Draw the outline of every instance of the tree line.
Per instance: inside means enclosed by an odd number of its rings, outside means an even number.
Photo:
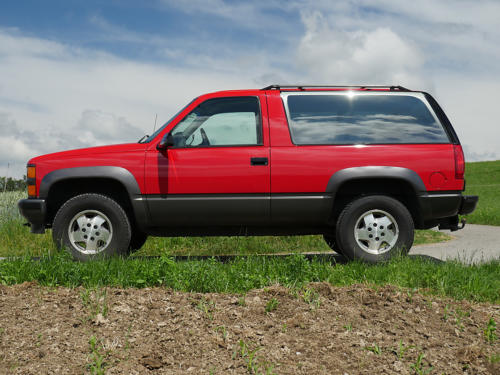
[[[16,179],[9,177],[8,178],[4,177],[0,177],[0,192],[9,191],[21,191],[26,189],[26,177],[25,175],[23,179]]]

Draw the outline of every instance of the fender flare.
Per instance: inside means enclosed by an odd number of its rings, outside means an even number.
[[[148,217],[146,203],[136,179],[130,171],[122,167],[112,166],[96,166],[94,167],[83,167],[67,168],[55,170],[45,175],[42,179],[39,190],[39,198],[43,199],[47,199],[51,187],[56,183],[63,180],[80,179],[105,178],[115,180],[122,184],[125,188],[128,194],[130,200],[137,225],[142,229],[147,225]]]
[[[389,166],[367,166],[363,167],[354,167],[342,169],[334,173],[330,178],[327,184],[326,192],[332,194],[333,198],[342,184],[351,180],[355,180],[375,178],[380,179],[397,179],[405,181],[411,185],[417,195],[426,192],[426,187],[419,175],[415,171],[406,168]]]

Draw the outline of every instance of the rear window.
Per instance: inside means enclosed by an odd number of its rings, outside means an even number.
[[[331,144],[397,144],[450,143],[448,138],[442,126],[423,101],[417,97],[409,95],[379,94],[282,94],[288,118],[291,135],[294,144],[302,145]]]

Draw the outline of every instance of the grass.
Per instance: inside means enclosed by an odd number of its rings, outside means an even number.
[[[319,252],[331,251],[321,236],[315,236],[277,236],[233,237],[174,237],[170,238],[150,237],[145,244],[134,256],[156,256],[164,254],[173,255],[240,255],[286,253]],[[30,234],[29,227],[23,226],[24,221],[17,211],[17,201],[26,195],[22,192],[0,193],[0,257],[31,255],[32,256],[42,256],[56,253],[57,251],[52,241],[50,230],[42,235],[36,235]],[[415,245],[445,241],[451,238],[444,233],[428,230],[416,232]]]
[[[479,201],[476,210],[471,214],[467,216],[468,223],[500,226],[500,161],[488,161],[486,162],[481,162],[467,163],[466,168],[466,194],[479,196]]]
[[[244,293],[252,289],[265,287],[277,283],[288,287],[299,288],[310,282],[325,281],[337,286],[360,284],[380,285],[391,284],[404,288],[425,290],[432,294],[481,302],[500,303],[500,260],[472,265],[465,265],[454,261],[438,263],[419,257],[401,257],[384,264],[373,266],[357,262],[352,262],[345,264],[334,264],[321,258],[306,259],[303,255],[294,255],[287,257],[264,257],[258,256],[238,257],[226,263],[219,262],[215,259],[176,261],[171,257],[165,256],[147,259],[130,259],[116,258],[85,263],[73,262],[65,252],[51,257],[45,257],[37,262],[27,257],[0,262],[0,284],[15,284],[27,281],[36,281],[42,285],[92,288],[105,286],[120,287],[137,287],[160,286],[182,291]]]

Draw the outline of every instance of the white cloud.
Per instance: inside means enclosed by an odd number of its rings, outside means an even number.
[[[323,15],[319,11],[311,14],[303,14],[303,21],[306,27],[306,32],[300,42],[297,52],[297,58],[302,67],[316,83],[355,84],[397,84],[413,86],[422,86],[424,82],[421,72],[424,61],[422,56],[418,49],[409,42],[404,40],[388,27],[380,27],[370,31],[359,30],[353,31],[339,30],[331,27]]]

